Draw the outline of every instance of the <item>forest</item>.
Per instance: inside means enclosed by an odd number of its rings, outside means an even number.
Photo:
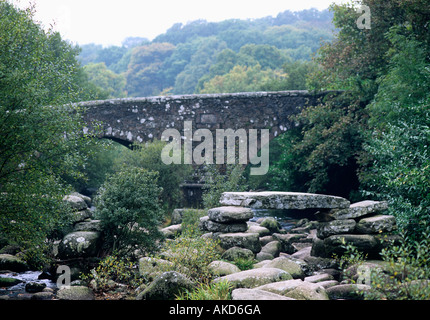
[[[81,45],[79,59],[92,82],[105,90],[110,98],[202,93],[232,92],[305,89],[305,75],[314,68],[311,59],[323,41],[330,41],[333,37],[332,13],[328,10],[320,11],[314,9],[297,12],[285,11],[274,17],[268,17],[252,20],[228,20],[220,22],[208,22],[204,20],[193,21],[184,25],[180,23],[173,25],[167,32],[156,37],[153,41],[143,38],[126,38],[121,46],[102,47],[96,44]]]
[[[149,254],[163,238],[157,228],[170,224],[172,211],[181,204],[181,193],[177,186],[191,174],[189,166],[163,166],[160,155],[164,143],[160,141],[136,146],[131,150],[97,138],[97,134],[82,134],[82,110],[75,102],[116,98],[228,92],[302,90],[316,92],[333,90],[340,94],[329,95],[320,104],[304,108],[290,119],[298,125],[271,142],[269,174],[257,178],[249,176],[249,169],[240,166],[226,167],[222,176],[216,167],[205,167],[209,177],[203,197],[203,207],[210,208],[219,201],[220,194],[225,191],[263,190],[305,192],[342,196],[354,202],[368,199],[388,201],[388,214],[394,216],[403,242],[384,251],[388,263],[403,265],[403,275],[393,274],[389,280],[407,282],[430,279],[430,150],[430,8],[427,0],[363,0],[332,6],[327,10],[285,11],[276,16],[252,20],[230,20],[214,23],[201,20],[175,25],[151,41],[143,38],[126,38],[121,46],[102,47],[96,44],[76,46],[62,39],[58,31],[44,29],[34,21],[34,7],[22,11],[5,0],[0,0],[0,249],[13,247],[32,268],[41,269],[53,262],[52,248],[71,228],[69,219],[70,207],[62,200],[73,192],[92,192],[99,216],[104,217],[104,246],[98,257],[100,274],[126,269],[129,273],[126,250],[138,246]],[[430,290],[427,284],[416,293],[386,290],[387,299],[430,299]],[[359,27],[361,4],[370,7],[370,28]],[[152,232],[135,234],[134,223]],[[377,278],[375,289],[387,284],[388,278]],[[199,235],[194,240],[203,246],[207,243]],[[352,250],[350,261],[357,258]],[[190,239],[180,238],[186,245]],[[188,222],[195,227],[195,219]]]

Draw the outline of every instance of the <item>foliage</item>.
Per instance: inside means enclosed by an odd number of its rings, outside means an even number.
[[[198,230],[198,227],[200,222],[200,218],[205,216],[207,215],[207,211],[206,210],[194,209],[184,209],[182,216],[182,228],[186,230]]]
[[[25,248],[44,245],[45,239],[53,229],[57,227],[68,210],[61,200],[70,190],[62,178],[66,175],[73,178],[81,177],[80,168],[84,165],[87,151],[94,141],[83,135],[80,120],[81,109],[68,103],[89,98],[98,98],[97,94],[85,79],[85,74],[76,59],[79,50],[62,40],[59,34],[50,30],[46,31],[32,20],[34,13],[34,9],[21,10],[2,0],[0,4],[0,174],[0,233],[12,242]]]
[[[88,80],[105,91],[109,98],[122,98],[126,96],[125,87],[126,83],[125,76],[117,74],[107,68],[104,62],[95,64],[91,63],[83,67],[85,71],[88,75]]]
[[[216,283],[201,283],[198,287],[191,291],[187,290],[180,295],[176,297],[176,300],[189,300],[193,301],[204,300],[220,300],[224,301],[231,300],[231,293],[233,286],[227,281],[221,281]]]
[[[242,258],[238,258],[234,260],[233,263],[235,265],[242,271],[253,269],[255,262],[255,260],[253,259]]]
[[[428,237],[430,229],[427,223],[422,223],[423,234],[420,238],[423,240],[413,242],[405,241],[400,245],[394,245],[382,250],[381,255],[384,261],[389,265],[385,270],[373,270],[371,276],[371,285],[373,290],[365,295],[366,299],[373,299],[382,295],[389,300],[426,300],[430,299],[430,289],[429,285],[430,271],[430,241]]]
[[[146,169],[150,171],[154,171],[159,173],[158,184],[163,189],[160,197],[163,202],[164,209],[168,211],[175,208],[181,203],[182,197],[182,193],[179,187],[191,172],[192,168],[188,165],[167,165],[163,163],[160,154],[167,143],[157,140],[143,144],[135,144],[132,150],[129,149],[123,150],[116,160],[114,166],[114,170],[117,171],[124,167],[130,167],[132,166]]]
[[[100,189],[95,201],[97,210],[95,214],[102,222],[102,230],[104,238],[104,244],[107,250],[111,252],[118,252],[122,254],[127,255],[138,249],[144,252],[150,252],[157,248],[157,243],[162,237],[158,227],[162,221],[163,216],[159,200],[159,197],[162,190],[157,184],[158,178],[158,173],[139,168],[131,167],[118,172],[108,177],[106,181]]]
[[[161,258],[171,262],[171,265],[165,265],[170,270],[174,270],[183,274],[193,280],[206,283],[211,282],[212,274],[208,267],[211,262],[220,258],[219,241],[209,238],[201,237],[199,232],[196,229],[188,228],[179,236],[171,241],[167,241],[160,252]]]
[[[88,282],[94,281],[91,286],[97,292],[109,291],[112,287],[112,282],[123,284],[135,289],[141,285],[144,279],[139,276],[139,272],[136,269],[136,265],[130,260],[121,258],[116,255],[109,255],[99,262],[98,266],[91,270],[89,274],[82,274],[81,279]]]
[[[248,188],[245,184],[244,169],[239,163],[235,165],[226,165],[225,168],[221,168],[216,165],[207,165],[206,168],[205,183],[203,188],[204,190],[202,198],[204,208],[208,209],[218,207],[220,198],[224,192],[237,192],[244,191]],[[221,172],[222,169],[225,169],[225,172]]]
[[[393,46],[389,53],[390,57],[389,72],[379,79],[379,89],[374,101],[368,107],[371,116],[370,123],[374,131],[369,135],[365,146],[369,156],[366,164],[371,163],[362,173],[361,178],[364,188],[369,194],[379,198],[383,197],[390,201],[392,213],[397,219],[400,228],[408,232],[409,236],[421,234],[420,223],[423,220],[429,221],[430,196],[428,192],[430,185],[430,161],[428,148],[430,140],[430,124],[429,120],[430,102],[430,63],[428,59],[428,49],[412,35],[404,36],[404,30],[394,28],[388,35]]]
[[[319,105],[306,108],[299,114],[292,119],[301,126],[286,133],[278,139],[283,151],[278,162],[270,168],[270,173],[273,178],[273,188],[280,190],[285,190],[332,194],[346,197],[350,197],[352,192],[358,189],[358,179],[356,175],[357,165],[356,158],[361,147],[362,139],[360,131],[362,118],[362,113],[359,107],[353,103],[349,104],[348,98],[340,97]]]
[[[292,60],[309,60],[312,53],[316,52],[322,40],[332,40],[330,19],[332,15],[328,10],[318,11],[314,9],[295,12],[286,11],[275,17],[268,17],[252,20],[229,20],[218,22],[208,22],[203,20],[191,21],[186,24],[176,23],[165,33],[158,36],[152,41],[142,38],[129,38],[124,41],[122,46],[113,46],[105,48],[99,45],[91,44],[82,46],[81,60],[84,65],[92,63],[105,63],[106,67],[119,75],[126,74],[126,86],[129,96],[138,96],[162,94],[186,94],[197,93],[203,89],[205,83],[217,76],[227,75],[235,66],[253,67],[259,63],[263,71],[281,73],[283,64]],[[281,86],[276,81],[265,86],[261,90],[284,90],[290,87]],[[117,92],[120,88],[113,87]]]

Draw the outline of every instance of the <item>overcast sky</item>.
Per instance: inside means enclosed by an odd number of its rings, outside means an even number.
[[[325,9],[333,2],[343,2],[339,0],[231,0],[118,0],[114,1],[100,0],[11,0],[11,2],[23,8],[28,7],[29,3],[36,3],[36,20],[41,21],[44,26],[55,24],[54,29],[61,32],[63,38],[79,44],[94,43],[106,45],[120,45],[123,39],[130,36],[146,37],[151,40],[158,35],[163,33],[175,23],[179,22],[184,23],[199,19],[215,22],[233,18],[242,19],[274,16],[286,10],[297,11],[305,9],[315,8],[320,10]]]

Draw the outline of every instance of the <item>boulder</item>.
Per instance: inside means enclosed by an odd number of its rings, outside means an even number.
[[[288,280],[271,283],[260,286],[254,289],[256,289],[271,292],[280,295],[284,295],[290,291],[294,289],[300,285],[303,284],[303,281],[299,279],[295,279],[297,280]]]
[[[167,270],[173,268],[173,263],[167,260],[154,258],[150,257],[143,257],[139,259],[138,264],[139,274],[148,278],[153,279],[154,279],[162,273]]]
[[[220,246],[224,249],[229,249],[233,247],[238,247],[245,248],[250,250],[254,253],[258,253],[261,249],[261,245],[259,239],[259,235],[256,233],[224,233],[226,234],[221,234],[217,237],[220,241]]]
[[[300,278],[303,279],[305,275],[299,263],[295,261],[285,257],[279,257],[272,260],[267,261],[263,261],[259,263],[258,263],[253,267],[260,268],[258,267],[267,268],[277,268],[285,271],[289,273],[292,277],[292,278],[296,279]]]
[[[377,215],[371,217],[363,218],[357,223],[356,230],[358,233],[365,234],[373,234],[385,232],[390,232],[396,230],[396,220],[394,216],[386,215]]]
[[[268,236],[272,233],[267,228],[263,227],[256,223],[252,222],[247,222],[248,228],[246,232],[251,233],[258,233],[260,237],[264,237]]]
[[[209,269],[214,275],[219,276],[224,276],[240,272],[241,270],[235,265],[231,263],[223,261],[212,261],[208,266]]]
[[[81,231],[73,232],[66,235],[61,242],[59,246],[59,254],[61,258],[66,258],[87,257],[96,256],[99,248],[100,232]]]
[[[101,220],[88,220],[90,221],[86,221],[80,222],[75,224],[73,231],[77,232],[78,231],[85,231],[100,232],[102,231]]]
[[[338,210],[333,210],[329,213],[333,218],[337,220],[350,219],[358,218],[366,215],[371,214],[382,211],[388,209],[388,203],[384,201],[381,202],[377,201],[372,201],[368,200],[360,202],[351,204],[349,208]]]
[[[235,207],[230,206],[224,207],[215,208],[208,210],[208,215],[210,220],[215,222],[222,223],[231,223],[247,221],[253,217],[253,212],[249,208]]]
[[[255,258],[255,254],[250,250],[249,249],[236,247],[232,247],[224,252],[221,257],[222,259],[230,261],[234,261],[238,259],[240,259],[251,260]]]
[[[364,293],[370,291],[371,287],[367,285],[359,284],[340,284],[326,289],[328,296],[333,300],[339,299],[356,300],[364,300]]]
[[[318,224],[317,233],[317,237],[321,239],[324,239],[330,236],[338,234],[344,234],[353,233],[354,230],[356,226],[356,224],[355,220],[351,219],[347,219],[343,220],[335,220],[328,222],[322,222]]]
[[[86,209],[71,212],[70,214],[73,225],[74,224],[85,221],[85,220],[93,218],[92,217],[92,212],[90,209],[86,208]]]
[[[0,270],[8,270],[18,272],[28,271],[30,269],[29,268],[26,262],[17,257],[13,255],[7,254],[0,254]]]
[[[312,283],[304,281],[303,283],[302,283],[298,286],[285,294],[285,296],[298,300],[329,300],[329,297],[326,291],[323,287],[316,283]]]
[[[93,300],[95,299],[93,291],[89,288],[84,286],[62,286],[56,295],[57,299],[62,300],[84,301],[85,300]]]
[[[173,299],[183,291],[187,290],[191,290],[195,284],[184,275],[180,273],[174,271],[170,271],[162,274],[156,278],[154,280],[147,288],[136,297],[137,300],[169,300]]]
[[[182,224],[178,224],[176,225],[172,225],[168,227],[161,229],[162,234],[166,237],[166,238],[171,239],[175,238],[176,235],[181,233],[182,231]]]
[[[271,217],[265,217],[260,224],[261,226],[266,228],[272,233],[279,233],[281,226],[280,224],[275,218]]]
[[[278,241],[271,241],[263,247],[262,246],[261,252],[269,253],[270,254],[274,257],[278,257],[281,249],[281,243]]]
[[[335,196],[305,193],[285,192],[226,192],[221,196],[220,203],[226,206],[239,206],[260,209],[306,209],[319,208],[324,209],[347,208],[350,206],[350,202],[343,198]]]
[[[304,280],[304,281],[314,283],[319,283],[325,281],[329,281],[334,280],[334,278],[331,274],[323,273],[322,274],[318,274],[306,277]]]
[[[344,254],[346,250],[342,247],[346,244],[351,244],[361,252],[368,253],[371,257],[378,253],[378,242],[374,236],[370,235],[343,234],[341,235],[334,235],[327,238],[323,240],[324,249],[326,257],[332,257],[333,254],[336,254],[340,256]]]
[[[63,201],[70,205],[70,206],[73,210],[74,211],[79,211],[84,210],[88,208],[88,206],[84,199],[82,197],[74,195],[68,195],[63,198]]]
[[[292,244],[300,239],[308,237],[304,234],[287,234],[273,233],[273,238],[281,243],[281,252],[292,254],[296,252],[298,250]]]
[[[5,287],[11,287],[23,282],[21,280],[9,277],[0,277],[0,288]]]
[[[291,275],[287,272],[283,270],[275,268],[257,268],[259,269],[254,269],[243,271],[229,275],[217,278],[213,281],[216,283],[224,281],[228,281],[232,284],[234,288],[253,288],[269,283],[286,280],[292,279]]]
[[[34,293],[41,292],[46,288],[46,284],[42,282],[27,282],[25,286],[25,291],[30,293]]]
[[[86,202],[87,206],[87,207],[91,207],[92,203],[92,201],[90,197],[83,195],[77,192],[73,192],[72,194],[71,192],[71,196],[76,196],[82,199]]]
[[[237,289],[233,290],[231,296],[232,296],[232,300],[240,300],[244,301],[249,300],[261,300],[265,301],[272,300],[295,300],[291,298],[290,298],[277,294],[262,290],[257,289],[253,289],[239,288],[241,289]]]
[[[210,232],[232,233],[235,233],[244,232],[248,230],[248,226],[246,222],[228,223],[219,223],[210,220],[206,222],[206,230]]]

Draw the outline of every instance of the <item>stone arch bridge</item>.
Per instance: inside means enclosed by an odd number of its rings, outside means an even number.
[[[167,129],[176,129],[183,133],[185,121],[192,121],[194,130],[205,128],[215,133],[215,129],[261,129],[270,129],[270,138],[275,137],[288,130],[294,125],[289,118],[292,114],[297,114],[305,105],[317,105],[329,92],[314,94],[307,91],[283,91],[281,92],[264,92],[192,95],[132,98],[82,102],[78,104],[85,108],[84,121],[87,125],[84,131],[92,130],[96,125],[100,125],[100,137],[110,139],[127,146],[135,142],[143,142],[160,139],[163,132]]]
[[[83,119],[86,126],[83,132],[90,132],[98,126],[99,137],[110,139],[129,147],[135,142],[144,142],[160,139],[164,131],[168,129],[175,129],[179,132],[184,132],[185,123],[192,124],[193,130],[208,129],[214,136],[217,129],[248,130],[255,129],[260,130],[269,129],[269,140],[291,129],[295,124],[290,120],[290,116],[299,113],[303,107],[318,104],[331,92],[313,93],[306,91],[284,91],[280,92],[263,92],[241,93],[194,95],[115,99],[110,100],[82,102],[78,104],[85,109]],[[202,188],[201,182],[198,178],[197,183],[189,181],[183,185],[186,206],[194,207],[199,206]]]

